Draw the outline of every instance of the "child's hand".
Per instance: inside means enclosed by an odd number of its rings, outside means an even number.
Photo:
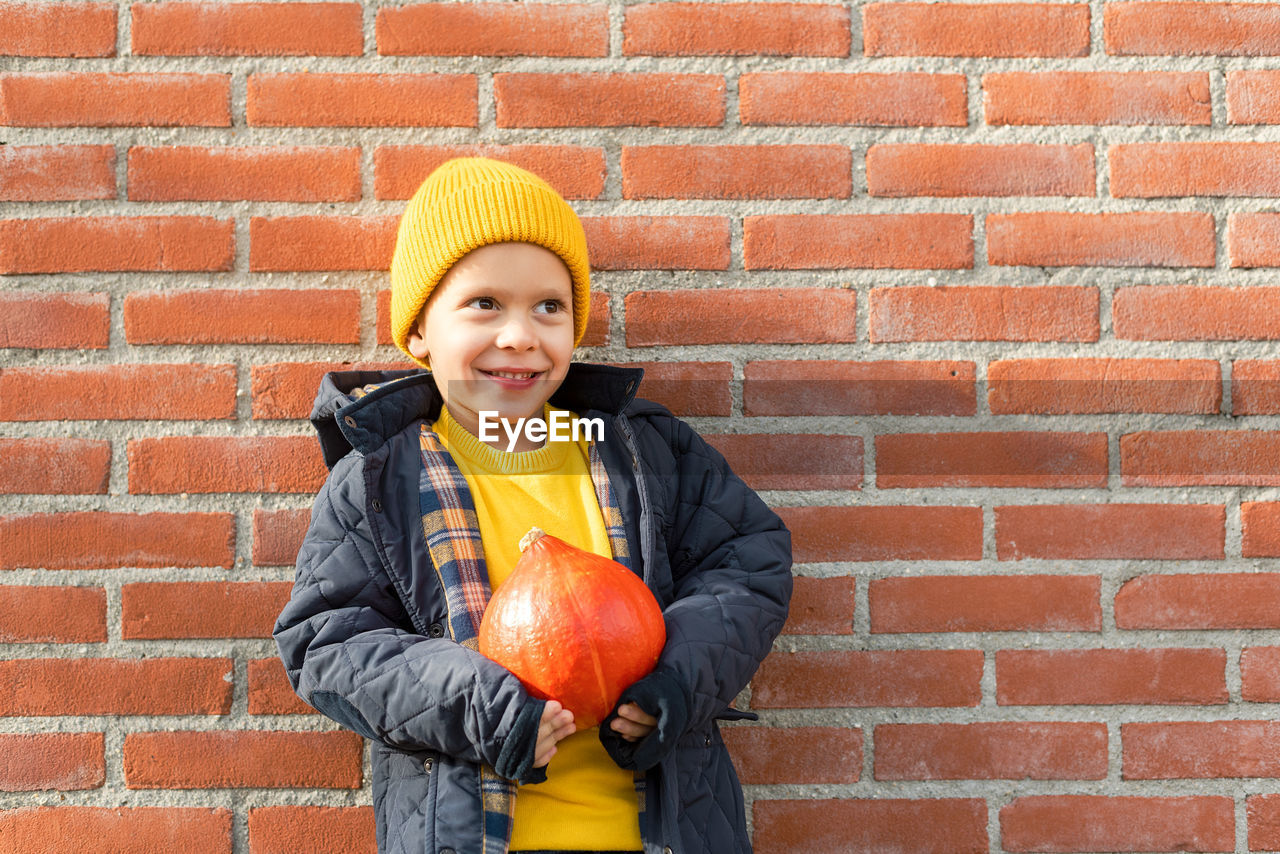
[[[564,709],[560,703],[549,699],[544,707],[540,722],[535,749],[535,758],[533,767],[538,768],[546,766],[557,751],[555,744],[575,731],[574,717],[571,711]]]
[[[620,734],[625,740],[633,742],[640,740],[652,732],[657,723],[657,718],[644,712],[639,706],[633,703],[625,703],[617,708],[617,716],[610,724],[610,728]]]

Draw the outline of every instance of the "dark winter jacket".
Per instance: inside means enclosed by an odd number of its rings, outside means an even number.
[[[273,632],[289,678],[299,696],[324,714],[375,742],[371,775],[380,852],[478,853],[482,819],[479,766],[495,765],[528,697],[518,680],[505,669],[450,639],[444,625],[446,611],[419,517],[420,427],[435,420],[442,403],[429,372],[346,372],[327,375],[312,415],[330,474],[315,503],[307,537],[298,558],[296,584]],[[749,681],[783,625],[791,590],[790,536],[776,515],[730,471],[720,455],[661,405],[633,398],[641,370],[575,363],[551,404],[606,423],[604,440],[597,443],[625,523],[632,563],[663,607],[668,640],[660,661],[687,690],[688,722],[670,752],[648,773],[643,832],[646,854],[714,854],[749,851],[740,787],[715,721],[743,717],[728,705]],[[356,400],[348,392],[373,382],[384,385]]]

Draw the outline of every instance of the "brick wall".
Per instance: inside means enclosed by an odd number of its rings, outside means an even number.
[[[591,325],[580,358],[646,365],[645,395],[664,401],[710,437],[793,528],[798,578],[791,622],[743,700],[762,720],[726,730],[739,763],[758,852],[1280,851],[1280,493],[1280,285],[1280,4],[1267,2],[799,3],[192,3],[0,2],[0,673],[0,849],[6,851],[371,852],[371,793],[360,740],[315,715],[289,692],[270,635],[323,466],[305,418],[320,374],[342,363],[403,364],[387,335],[387,267],[403,202],[435,163],[460,152],[500,156],[546,175],[584,216],[596,273]]]

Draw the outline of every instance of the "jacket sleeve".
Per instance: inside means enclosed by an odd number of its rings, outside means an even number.
[[[337,464],[315,501],[310,526],[298,558],[294,588],[273,632],[289,680],[297,694],[320,712],[362,735],[405,751],[432,750],[467,760],[498,766],[505,747],[527,737],[528,703],[535,703],[512,674],[488,659],[448,638],[431,638],[415,632],[377,553],[365,515],[365,497],[360,454],[351,453]]]
[[[664,611],[668,637],[660,663],[676,671],[691,691],[689,728],[696,728],[723,711],[749,681],[770,649],[786,618],[792,589],[790,534],[778,516],[729,468],[723,457],[684,422],[671,417],[663,426],[675,458],[675,477],[664,480],[668,488],[667,548],[671,566],[674,598]]]

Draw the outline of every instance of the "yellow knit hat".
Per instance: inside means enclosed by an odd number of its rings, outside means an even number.
[[[547,182],[522,168],[488,158],[454,158],[440,165],[426,178],[410,200],[400,221],[391,266],[390,333],[395,344],[416,362],[428,366],[408,353],[407,340],[432,292],[449,269],[467,253],[482,246],[502,242],[527,242],[540,245],[560,256],[571,275],[575,347],[585,332],[589,307],[589,266],[585,232],[575,212]]]

